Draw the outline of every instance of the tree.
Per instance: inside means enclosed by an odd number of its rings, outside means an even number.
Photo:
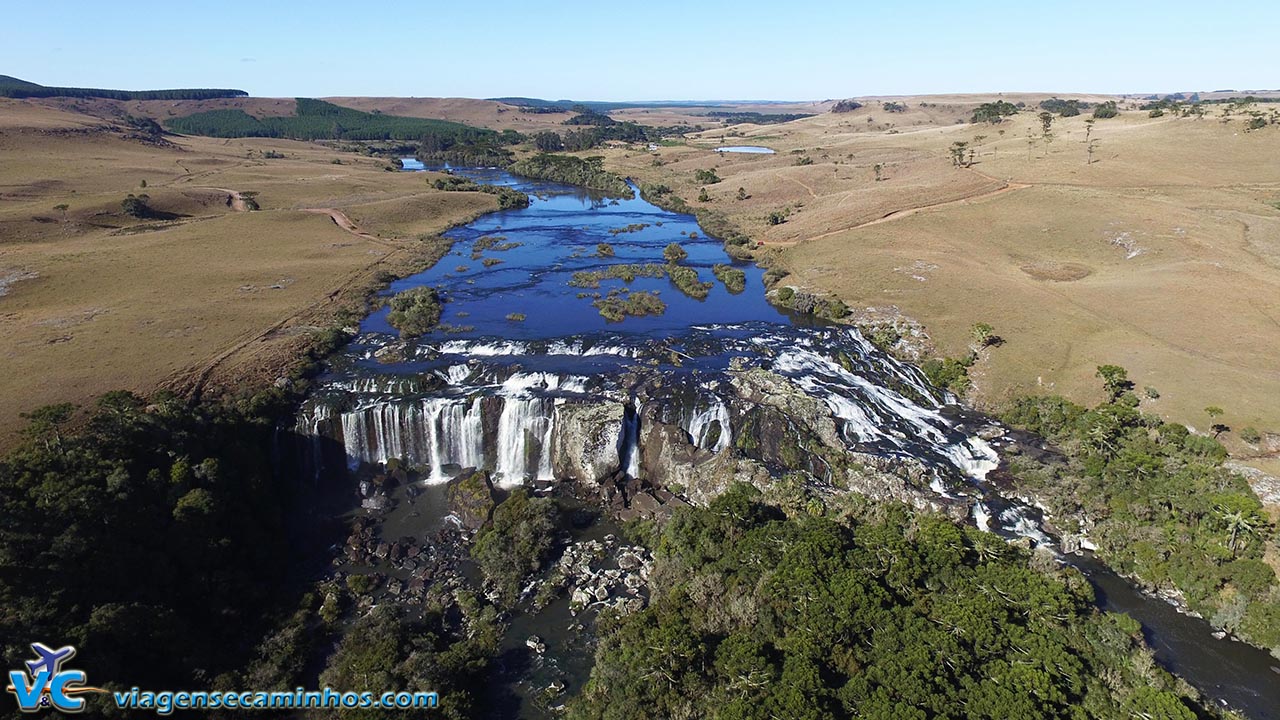
[[[142,194],[136,196],[130,193],[121,203],[122,210],[129,216],[137,218],[143,218],[147,217],[152,213],[148,203],[150,199],[148,195]]]
[[[1211,421],[1216,419],[1224,414],[1224,410],[1217,406],[1207,406],[1204,411],[1210,417]],[[1229,426],[1217,422],[1213,422],[1211,428],[1214,432],[1214,438],[1218,437],[1222,433],[1230,430]]]
[[[1093,118],[1106,119],[1117,117],[1119,113],[1118,107],[1116,101],[1108,101],[1098,105],[1093,112]]]
[[[534,141],[535,147],[542,152],[554,152],[564,149],[564,143],[560,135],[553,131],[544,131],[535,134]]]
[[[950,151],[951,157],[954,167],[959,168],[969,167],[971,163],[967,163],[966,158],[966,150],[969,144],[964,141],[956,141],[951,144]]]
[[[1093,154],[1097,143],[1091,139],[1091,134],[1096,120],[1092,117],[1085,120],[1086,133],[1085,140],[1087,155],[1087,164],[1092,164],[1093,160]]]
[[[721,182],[721,178],[717,174],[715,169],[706,170],[704,169],[695,170],[695,179],[700,184],[715,184]]]
[[[750,196],[746,191],[744,187],[739,187],[737,191],[737,199],[740,201],[748,199]]]
[[[700,202],[710,202],[711,198],[708,193],[705,187],[701,187],[697,200]]]
[[[977,322],[971,328],[971,335],[976,343],[981,347],[991,346],[999,343],[999,337],[994,334],[994,329],[990,324],[983,322]]]
[[[1051,142],[1051,129],[1054,119],[1055,119],[1052,113],[1046,112],[1041,112],[1038,116],[1042,130],[1042,137],[1046,143]]]
[[[69,205],[65,203],[61,203],[54,206],[53,205],[53,209],[61,214],[63,221],[66,217],[66,213],[69,208]]]
[[[1117,398],[1134,384],[1128,379],[1127,372],[1123,367],[1108,364],[1096,367],[1096,375],[1104,381],[1104,387],[1113,400]]]
[[[1242,539],[1252,538],[1260,527],[1264,526],[1266,522],[1255,508],[1249,507],[1219,505],[1215,509],[1224,530],[1229,533],[1228,547],[1234,558],[1238,549],[1238,545]]]
[[[883,164],[878,163],[873,166],[874,176],[875,181],[880,181],[884,179],[883,174]]]

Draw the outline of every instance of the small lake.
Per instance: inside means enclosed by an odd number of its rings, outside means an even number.
[[[775,150],[761,146],[724,146],[715,148],[715,152],[728,153],[759,154],[775,154]]]

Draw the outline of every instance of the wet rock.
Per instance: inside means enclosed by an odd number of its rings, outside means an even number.
[[[374,511],[382,511],[387,510],[390,506],[390,500],[385,496],[380,495],[378,496],[366,498],[362,501],[361,506],[364,509]]]
[[[653,492],[659,506],[667,509],[649,508],[665,516],[673,506],[688,504],[661,488],[680,487],[693,504],[707,504],[737,480],[763,487],[770,482],[768,471],[758,463],[739,456],[731,450],[723,450],[717,453],[694,446],[689,436],[681,427],[661,421],[662,407],[655,401],[642,406],[639,443],[641,450],[641,474],[659,489]],[[618,513],[620,519],[626,520],[653,516],[636,508],[633,500],[629,509]]]
[[[539,636],[533,635],[526,639],[526,646],[538,654],[541,655],[546,652],[546,644]]]
[[[494,489],[487,472],[479,469],[450,481],[447,491],[449,507],[451,511],[459,520],[463,527],[469,530],[477,530],[488,521],[495,505]]]
[[[553,469],[556,477],[596,485],[620,470],[619,439],[622,435],[625,413],[624,405],[616,402],[594,402],[590,403],[565,403],[555,408],[555,426],[551,442]]]

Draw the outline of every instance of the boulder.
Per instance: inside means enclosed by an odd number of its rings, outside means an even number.
[[[487,471],[476,470],[469,473],[464,473],[450,482],[447,489],[448,504],[451,512],[458,518],[463,527],[469,530],[476,530],[483,526],[489,519],[495,504],[494,490]]]
[[[555,406],[555,425],[552,438],[552,461],[554,474],[559,478],[595,485],[615,475],[621,469],[620,441],[623,431],[626,410],[620,402],[591,402],[587,403],[567,403]]]

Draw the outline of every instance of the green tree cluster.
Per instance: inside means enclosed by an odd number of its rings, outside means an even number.
[[[519,593],[526,580],[541,569],[549,558],[554,545],[559,524],[559,512],[554,499],[531,497],[526,489],[519,488],[494,509],[491,523],[477,536],[470,554],[483,573],[487,582],[496,590],[501,604],[507,607],[513,606],[519,598]]]
[[[1276,549],[1276,532],[1245,479],[1221,466],[1228,453],[1216,439],[1192,433],[1186,427],[1142,412],[1126,371],[1108,364],[1097,368],[1109,398],[1090,410],[1058,396],[1021,398],[1002,415],[1009,424],[1045,436],[1066,453],[1068,463],[1046,464],[1015,457],[1015,470],[1067,528],[1082,518],[1087,524],[1076,529],[1086,532],[1098,548],[1099,556],[1118,571],[1136,576],[1148,587],[1178,591],[1191,609],[1260,646],[1280,649],[1280,589],[1273,571],[1262,559],[1265,551]]]
[[[30,653],[27,643],[43,637],[78,646],[83,653],[76,661],[99,686],[202,687],[212,678],[242,665],[245,652],[279,609],[285,589],[281,569],[294,561],[285,524],[289,490],[275,480],[273,460],[275,425],[268,417],[285,408],[265,400],[195,405],[166,394],[146,400],[122,391],[105,394],[71,430],[75,408],[69,405],[49,406],[26,415],[30,422],[22,444],[0,461],[0,652],[12,668]]]
[[[575,185],[620,196],[629,196],[631,191],[625,180],[619,176],[603,169],[603,157],[580,158],[575,156],[543,153],[525,158],[513,164],[510,169],[514,173],[528,177]]]
[[[1138,717],[1195,720],[1195,709],[1178,691],[1172,677],[1144,661],[1135,622],[1095,611],[1089,583],[1073,569],[1032,570],[1027,556],[994,536],[899,508],[882,508],[860,520],[836,521],[822,517],[786,516],[747,485],[736,485],[704,509],[682,509],[664,528],[657,546],[650,608],[605,627],[590,680],[568,711],[573,720],[665,717],[816,720],[837,717],[929,719],[1088,718]]]
[[[390,298],[390,311],[387,318],[388,323],[397,330],[403,338],[417,337],[431,331],[439,324],[443,309],[443,300],[435,288],[429,287],[415,287],[403,291]]]

